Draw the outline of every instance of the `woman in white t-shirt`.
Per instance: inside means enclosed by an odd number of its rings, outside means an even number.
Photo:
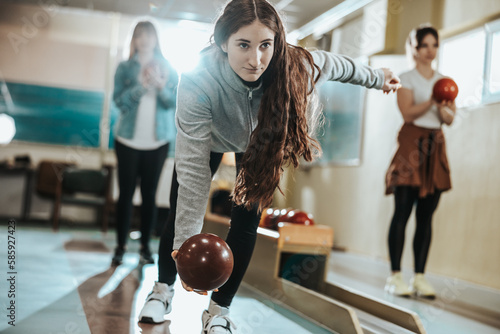
[[[432,216],[437,207],[442,192],[450,189],[451,185],[448,161],[446,154],[445,139],[441,128],[442,124],[451,125],[457,108],[452,100],[438,103],[433,99],[432,92],[434,83],[444,76],[432,68],[432,63],[436,57],[439,45],[438,31],[431,26],[422,26],[412,31],[407,40],[407,52],[415,64],[413,69],[400,75],[402,87],[398,90],[397,97],[398,106],[405,122],[398,135],[399,146],[386,174],[386,194],[395,194],[395,209],[389,231],[388,240],[392,274],[387,280],[385,288],[387,292],[397,295],[408,296],[412,293],[422,297],[435,298],[435,291],[423,275],[430,245],[432,228]],[[403,281],[400,265],[405,239],[405,228],[414,205],[416,205],[416,229],[413,243],[415,275],[411,280],[409,286]]]

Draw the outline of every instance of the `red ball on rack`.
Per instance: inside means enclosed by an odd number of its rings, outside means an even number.
[[[282,222],[286,222],[294,224],[305,225],[314,225],[314,220],[312,215],[303,211],[299,210],[293,210],[288,212],[286,216],[281,217],[279,221]]]

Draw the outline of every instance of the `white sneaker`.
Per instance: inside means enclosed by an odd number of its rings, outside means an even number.
[[[428,298],[434,298],[436,297],[436,293],[434,289],[431,284],[427,281],[424,275],[425,274],[420,273],[419,274],[415,274],[415,275],[410,281],[411,290],[416,296]]]
[[[385,287],[385,291],[394,295],[401,296],[410,296],[412,292],[409,287],[404,281],[401,272],[399,272],[394,274],[387,278],[386,284]]]
[[[168,284],[157,282],[156,281],[152,291],[147,297],[146,302],[141,311],[139,315],[139,322],[152,323],[160,323],[164,321],[164,315],[170,313],[172,306],[171,306],[174,293],[173,286],[169,286]]]
[[[236,334],[236,327],[233,322],[229,318],[229,308],[220,306],[211,300],[208,310],[205,310],[202,315],[203,328],[201,334]]]

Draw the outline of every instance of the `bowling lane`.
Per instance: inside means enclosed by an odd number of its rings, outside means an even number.
[[[312,333],[325,334],[330,332],[276,304],[244,284],[238,292],[231,307],[231,317],[241,334],[264,333],[293,333],[301,334]],[[188,292],[183,289],[179,281],[176,281],[172,313],[166,316],[167,323],[161,326],[146,324],[134,323],[136,333],[150,333],[199,333],[201,329],[201,315],[209,302],[209,297],[196,295]],[[132,319],[137,319],[146,297],[157,276],[156,266],[146,266],[144,272],[144,278],[136,297]]]
[[[197,295],[184,291],[178,281],[172,314],[166,316],[167,321],[161,325],[137,324],[137,316],[157,276],[157,269],[156,265],[140,266],[138,253],[139,245],[134,239],[129,242],[129,249],[124,259],[124,265],[111,269],[109,265],[115,241],[114,233],[103,234],[98,231],[88,229],[64,228],[57,234],[46,228],[28,227],[18,225],[18,284],[16,289],[19,293],[16,302],[17,310],[16,327],[10,327],[5,320],[0,323],[2,333],[160,333],[199,333],[201,329],[201,314],[208,304],[210,297]],[[242,286],[234,300],[231,311],[232,317],[242,334],[261,333],[291,333],[298,334],[315,333],[322,334],[331,332],[301,317],[246,286]],[[153,240],[152,249],[157,249],[159,240]],[[5,258],[5,247],[2,247],[0,255]],[[2,262],[2,272],[6,273],[5,264]],[[4,292],[5,282],[0,286]],[[2,319],[6,318],[2,310]]]
[[[337,252],[332,252],[328,266],[327,281],[345,286],[385,301],[415,312],[419,315],[428,334],[450,333],[461,334],[479,333],[484,334],[500,334],[500,291],[486,288],[451,278],[428,274],[428,278],[438,292],[435,300],[396,297],[385,293],[384,288],[385,281],[389,272],[389,264],[384,261],[347,253]],[[408,282],[413,272],[407,268],[403,268],[403,275]]]

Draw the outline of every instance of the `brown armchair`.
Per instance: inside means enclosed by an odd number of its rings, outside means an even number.
[[[109,215],[113,204],[111,192],[112,166],[104,166],[100,169],[86,169],[70,166],[63,169],[60,175],[56,180],[55,195],[55,199],[52,218],[54,230],[58,230],[60,213],[61,207],[64,203],[73,205],[92,206],[100,207],[101,211],[101,228],[103,232],[107,232]]]
[[[74,166],[74,164],[61,161],[43,160],[38,164],[36,176],[37,181],[36,186],[36,193],[40,196],[44,198],[54,199],[57,184],[60,180],[63,172],[66,167]]]

